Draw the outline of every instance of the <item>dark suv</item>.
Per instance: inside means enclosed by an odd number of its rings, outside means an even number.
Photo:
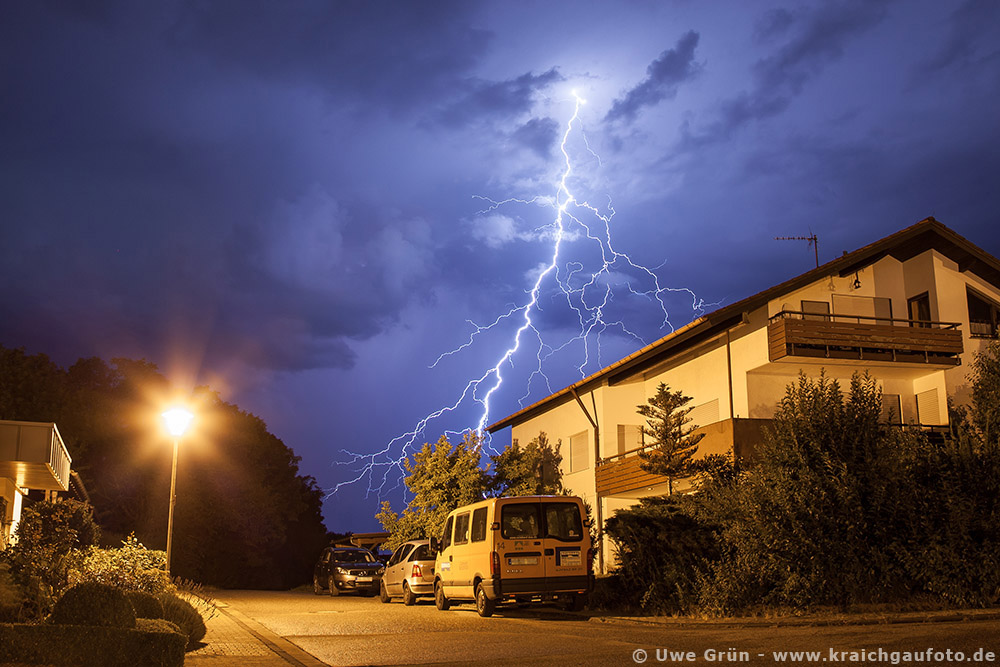
[[[369,550],[357,547],[341,546],[335,546],[324,549],[315,567],[313,581],[314,593],[318,595],[326,592],[335,596],[342,592],[356,592],[366,595],[373,596],[379,592],[384,566]]]

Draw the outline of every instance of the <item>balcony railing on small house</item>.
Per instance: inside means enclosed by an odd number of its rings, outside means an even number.
[[[787,357],[817,357],[833,359],[919,363],[949,366],[958,365],[963,351],[963,338],[958,323],[903,319],[858,315],[822,314],[783,310],[770,318],[768,326],[769,359],[774,362]]]
[[[54,423],[0,421],[0,477],[10,478],[18,487],[54,491],[66,491],[69,487],[72,460]]]

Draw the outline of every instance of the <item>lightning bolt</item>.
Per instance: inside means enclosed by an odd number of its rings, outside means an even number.
[[[479,417],[472,428],[489,440],[485,432],[491,412],[491,401],[504,383],[504,369],[514,367],[514,360],[529,337],[535,340],[534,363],[519,404],[524,405],[531,393],[532,383],[540,378],[549,393],[553,390],[543,369],[548,359],[575,344],[583,344],[583,355],[575,369],[584,378],[595,353],[599,360],[602,335],[611,329],[641,345],[646,345],[645,339],[620,319],[609,321],[604,316],[614,298],[613,273],[617,267],[645,278],[646,290],[635,286],[631,280],[624,282],[629,294],[646,299],[657,307],[662,315],[659,329],[673,332],[666,298],[672,294],[680,294],[691,300],[692,311],[699,315],[707,305],[690,289],[663,286],[656,271],[637,262],[615,248],[612,237],[612,221],[616,213],[611,201],[600,208],[576,197],[569,186],[575,170],[568,145],[575,131],[579,131],[586,151],[601,165],[600,156],[592,150],[581,125],[580,112],[586,101],[573,91],[574,109],[564,128],[559,146],[562,157],[562,167],[554,195],[497,200],[477,195],[475,199],[487,203],[478,215],[517,205],[544,206],[555,210],[552,221],[534,232],[552,240],[552,255],[538,270],[524,303],[512,305],[488,324],[480,325],[469,320],[472,330],[467,340],[457,347],[441,354],[430,367],[434,368],[445,358],[458,354],[473,346],[482,335],[508,323],[517,323],[508,347],[496,358],[495,363],[467,382],[455,401],[426,415],[410,430],[391,440],[379,452],[364,454],[340,450],[345,459],[339,463],[352,469],[352,477],[338,483],[327,492],[329,498],[342,488],[367,481],[366,497],[376,493],[379,498],[399,488],[406,473],[404,461],[430,424],[469,403],[478,404]],[[540,299],[550,278],[578,322],[577,332],[557,346],[548,345],[532,319],[540,310]],[[564,244],[581,235],[599,248],[600,262],[589,274],[583,262],[570,260],[561,266]],[[446,431],[446,436],[458,435],[463,431]]]

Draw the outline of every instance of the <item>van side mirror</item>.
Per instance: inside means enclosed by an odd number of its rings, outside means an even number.
[[[429,546],[431,551],[435,553],[440,553],[441,549],[440,548],[440,544],[437,538],[432,536],[430,539],[430,544]]]

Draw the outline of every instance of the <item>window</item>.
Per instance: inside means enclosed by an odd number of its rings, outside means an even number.
[[[967,300],[970,329],[970,336],[975,337],[998,338],[998,324],[1000,324],[1000,306],[970,290],[967,290]]]
[[[642,427],[637,425],[629,425],[619,424],[617,427],[617,451],[611,453],[620,455],[625,453],[642,447],[643,443],[643,436]]]
[[[803,314],[803,319],[810,320],[814,320],[829,321],[830,307],[830,303],[822,301],[801,300],[801,310]]]
[[[538,503],[503,504],[501,511],[501,535],[507,539],[533,539],[539,537],[539,519],[538,515],[539,507]]]
[[[466,544],[469,540],[469,530],[470,514],[466,512],[455,517],[454,544]]]
[[[938,390],[935,388],[917,394],[917,411],[918,423],[922,425],[942,425],[940,413],[940,404]]]
[[[585,431],[571,436],[570,441],[569,472],[572,473],[589,468],[588,459],[589,433]]]
[[[429,545],[427,544],[419,544],[410,553],[406,560],[410,561],[427,560],[434,560],[433,554],[431,556]]]
[[[443,550],[449,547],[452,543],[451,536],[452,538],[453,517],[449,517],[446,522],[444,529],[444,533],[441,541],[442,549]]]
[[[881,421],[893,424],[902,424],[900,395],[896,394],[882,394],[882,408]]]
[[[394,565],[405,560],[409,551],[412,550],[414,545],[410,544],[403,544],[394,552],[387,564],[388,566]]]
[[[931,316],[929,295],[928,291],[908,299],[908,316],[911,321],[910,327],[930,327]]]
[[[472,516],[472,525],[471,542],[477,542],[484,541],[486,538],[486,534],[487,508],[483,507],[475,510]]]
[[[578,506],[574,503],[558,503],[544,503],[544,508],[546,531],[546,536],[564,541],[580,541],[583,535],[582,522]]]

